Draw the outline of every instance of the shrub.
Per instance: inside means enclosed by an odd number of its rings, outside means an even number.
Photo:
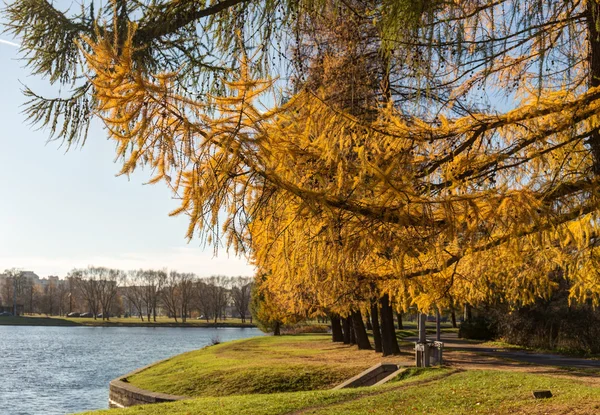
[[[217,345],[221,343],[221,340],[219,336],[217,335],[213,335],[210,340],[210,345],[212,346]]]
[[[326,325],[318,324],[304,324],[300,323],[293,325],[284,325],[282,329],[282,334],[294,334],[315,333],[328,333],[330,328]]]
[[[478,316],[466,321],[461,324],[459,330],[459,337],[467,339],[482,340],[491,340],[495,338],[497,333],[496,332],[495,323],[490,319],[482,316]]]

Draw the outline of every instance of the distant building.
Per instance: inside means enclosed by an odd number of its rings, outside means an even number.
[[[40,284],[40,277],[35,273],[31,271],[23,271],[22,273],[25,278],[34,285],[39,284]],[[8,274],[0,274],[0,284],[2,284],[5,279],[8,278]],[[57,277],[52,277],[57,279],[59,278]]]
[[[41,278],[41,280],[38,276],[36,283],[35,281],[34,284],[38,284],[43,288],[44,288],[52,283],[54,283],[55,286],[59,284],[59,277],[57,276],[50,276],[46,278]]]

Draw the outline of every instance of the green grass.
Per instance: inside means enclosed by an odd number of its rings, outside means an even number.
[[[221,344],[175,357],[152,367],[127,379],[132,384],[146,390],[184,396],[199,397],[316,390],[330,388],[359,373],[369,367],[384,360],[378,355],[370,351],[358,351],[356,347],[331,343],[329,334],[312,334],[291,336],[271,336]],[[417,331],[408,329],[398,333],[400,338],[415,335]],[[444,330],[453,330],[447,326]]]
[[[214,321],[207,323],[206,320],[189,319],[186,323],[182,323],[180,318],[176,324],[175,319],[164,317],[157,317],[157,322],[144,320],[143,322],[138,318],[120,318],[114,317],[107,321],[106,320],[89,318],[80,318],[33,316],[22,316],[20,317],[0,317],[0,325],[18,325],[41,326],[138,326],[151,327],[162,326],[169,327],[173,326],[180,327],[210,327],[215,326]],[[242,323],[240,319],[228,319],[226,320],[220,320],[215,325],[220,327],[255,327],[248,322]]]
[[[330,388],[357,374],[382,360],[380,356],[371,351],[359,351],[355,347],[332,343],[328,334],[312,334],[310,335],[278,336],[267,336],[224,343],[176,356],[128,378],[131,384],[140,388],[157,392],[194,397],[215,396],[315,390]]]
[[[600,388],[587,385],[583,382],[540,375],[515,372],[483,371],[470,371],[455,374],[423,386],[407,387],[396,393],[385,393],[338,404],[327,405],[309,413],[322,415],[329,414],[391,414],[410,414],[423,413],[432,415],[451,414],[562,414],[570,413],[591,414],[600,412]],[[553,398],[546,400],[534,400],[531,392],[537,389],[549,389],[555,394]]]
[[[586,382],[585,378],[564,378],[543,374],[501,371],[455,371],[448,369],[430,369],[413,372],[408,378],[389,383],[380,387],[362,388],[338,391],[322,391],[202,398],[166,404],[140,406],[121,410],[93,412],[94,415],[107,414],[139,415],[228,414],[271,415],[297,413],[318,415],[350,414],[391,414],[466,415],[474,414],[503,415],[507,414],[548,415],[570,414],[587,415],[600,413],[600,386]],[[550,389],[555,397],[545,400],[534,400],[531,392],[538,389]]]

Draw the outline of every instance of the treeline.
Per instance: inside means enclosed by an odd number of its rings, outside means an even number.
[[[182,273],[174,271],[167,272],[163,270],[137,270],[128,272],[123,276],[124,284],[123,295],[136,315],[143,321],[144,317],[155,320],[159,309],[163,310],[169,317],[185,322],[194,312],[207,321],[215,321],[226,317],[226,308],[230,305],[244,323],[250,315],[249,309],[252,279],[245,277],[214,276],[207,278],[200,278],[192,273]]]
[[[227,318],[228,310],[230,315],[237,316],[245,323],[248,318],[252,321],[249,309],[252,279],[247,277],[214,276],[203,279],[192,273],[183,273],[172,270],[139,270],[127,271],[102,267],[89,267],[84,269],[74,269],[63,279],[53,277],[36,281],[17,269],[6,270],[0,284],[0,305],[20,313],[54,315],[67,315],[74,312],[81,313],[88,313],[95,318],[110,319],[111,316],[122,315],[137,317],[142,321],[156,321],[157,316],[166,316],[174,318],[176,322],[185,322],[194,315],[213,322]]]

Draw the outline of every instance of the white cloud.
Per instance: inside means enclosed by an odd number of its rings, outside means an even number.
[[[71,269],[85,267],[90,265],[117,268],[126,270],[142,268],[165,268],[177,270],[183,272],[192,272],[202,277],[219,274],[233,276],[241,275],[252,276],[256,270],[245,258],[228,255],[223,251],[216,257],[209,253],[203,252],[197,248],[175,248],[159,253],[149,252],[125,253],[115,256],[95,256],[82,258],[34,256],[30,257],[0,257],[0,272],[5,269],[15,267],[33,271],[42,277],[53,275],[65,276]]]
[[[20,47],[20,44],[13,42],[1,39],[0,40],[0,44],[4,44],[9,45],[15,47]]]

